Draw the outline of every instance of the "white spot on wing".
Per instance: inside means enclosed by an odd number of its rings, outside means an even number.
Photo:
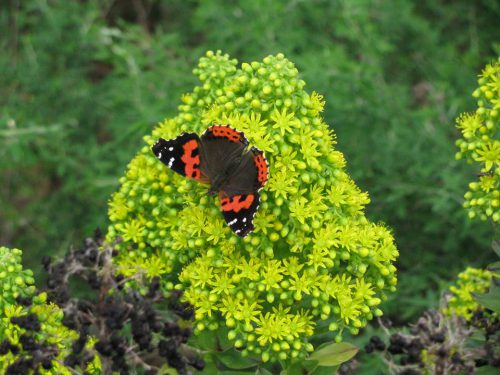
[[[172,151],[175,149],[173,147],[168,147],[170,148],[167,150]]]
[[[229,222],[228,223],[229,226],[231,226],[237,223],[238,219],[236,217],[235,219]]]
[[[176,159],[172,157],[169,161],[168,166],[170,168],[172,168],[172,166],[175,160]]]

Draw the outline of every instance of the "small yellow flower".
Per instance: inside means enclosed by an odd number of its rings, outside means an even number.
[[[283,137],[287,133],[293,133],[293,128],[296,127],[296,121],[294,118],[294,113],[287,113],[287,109],[285,108],[280,112],[276,107],[270,116],[270,118],[274,123],[271,127],[278,130]]]
[[[262,117],[260,113],[251,112],[249,115],[245,114],[242,115],[242,118],[245,124],[245,129],[248,133],[249,134],[257,134],[263,131],[265,131],[267,125],[266,125],[268,121],[267,119],[262,119]]]
[[[281,265],[279,260],[268,260],[266,265],[261,268],[261,274],[262,282],[266,289],[269,290],[273,288],[278,287],[278,283],[283,279],[283,274],[282,276],[283,269]]]
[[[139,242],[142,238],[144,229],[145,229],[144,225],[142,225],[140,220],[132,220],[129,222],[124,223],[122,230],[122,235],[124,240],[126,241],[130,241]]]
[[[259,345],[263,346],[274,341],[272,340],[278,340],[282,338],[284,334],[283,329],[284,324],[283,319],[281,319],[277,316],[268,312],[264,315],[261,314],[257,321],[258,326],[255,331],[259,335],[258,339]]]
[[[125,218],[128,214],[129,210],[127,206],[125,197],[119,193],[115,193],[109,203],[109,209],[108,213],[110,218],[113,218],[113,220],[120,220]]]
[[[498,188],[497,184],[498,184],[497,178],[495,176],[491,175],[486,175],[488,176],[481,176],[479,180],[480,180],[480,185],[482,190],[487,193],[493,190]]]
[[[313,91],[310,98],[312,111],[317,115],[322,112],[323,112],[325,103],[323,96],[314,91]]]
[[[221,240],[226,237],[226,234],[228,230],[227,225],[219,218],[213,218],[207,221],[207,225],[203,228],[204,232],[208,235],[207,240],[212,242],[216,244]]]
[[[167,272],[167,268],[163,260],[158,256],[154,255],[152,256],[144,262],[144,270],[149,279],[153,279],[155,277],[161,276]]]
[[[234,315],[236,319],[242,321],[248,325],[252,322],[258,321],[256,317],[261,313],[261,306],[258,301],[254,301],[250,302],[248,299],[239,300],[237,310]]]
[[[266,188],[270,191],[275,192],[275,197],[281,197],[285,199],[289,198],[289,194],[295,194],[297,191],[297,187],[289,183],[291,179],[295,179],[299,175],[294,171],[283,169],[277,169],[273,168]]]
[[[293,275],[291,280],[290,281],[290,285],[289,289],[298,293],[305,294],[310,294],[310,288],[312,287],[313,283],[314,280],[310,278],[310,277],[307,273],[303,273],[299,276],[298,274]]]
[[[471,138],[476,135],[476,133],[483,125],[480,115],[476,113],[471,114],[467,113],[463,113],[465,114],[461,114],[457,120],[457,125],[462,132],[463,136],[467,139]]]
[[[485,171],[491,170],[493,166],[497,167],[500,166],[500,141],[496,140],[492,142],[488,142],[482,145],[481,149],[476,151],[479,156],[476,157],[475,160],[480,162],[484,162],[485,166]]]
[[[231,290],[235,288],[235,286],[232,282],[232,281],[228,276],[227,274],[222,274],[218,275],[214,275],[214,279],[210,281],[210,284],[214,287],[211,291],[211,293],[219,294],[223,293],[224,294],[228,294],[232,291]]]
[[[258,280],[259,278],[259,270],[262,264],[257,260],[253,258],[251,258],[248,260],[244,258],[241,258],[238,266],[237,267],[240,271],[239,276],[243,278],[246,278],[250,280]]]

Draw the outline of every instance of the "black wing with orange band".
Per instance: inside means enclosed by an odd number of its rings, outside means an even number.
[[[254,229],[253,220],[255,214],[258,209],[260,200],[258,192],[233,196],[229,197],[224,197],[221,193],[219,197],[221,205],[221,210],[224,218],[231,230],[237,235],[241,237],[244,237]]]
[[[197,134],[193,133],[184,133],[174,139],[168,140],[161,138],[153,145],[152,150],[158,159],[174,171],[186,177],[194,179],[203,182],[207,182],[208,178],[202,173],[200,155],[200,140]]]

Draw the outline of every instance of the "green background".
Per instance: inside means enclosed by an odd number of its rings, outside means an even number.
[[[182,93],[190,90],[196,83],[191,71],[205,51],[219,49],[242,62],[260,60],[268,54],[284,53],[297,66],[307,84],[306,90],[322,93],[326,100],[324,117],[338,135],[338,149],[346,155],[349,172],[362,189],[369,192],[372,200],[367,216],[375,221],[384,221],[392,228],[400,251],[398,292],[384,305],[389,317],[402,323],[437,303],[441,290],[466,265],[486,265],[491,259],[490,243],[493,230],[488,223],[470,222],[461,206],[463,193],[478,171],[454,159],[457,131],[453,125],[458,113],[474,110],[475,104],[471,96],[480,69],[500,53],[500,3],[494,0],[424,1],[341,0],[335,1],[220,0],[204,1],[116,0],[112,1],[12,0],[0,2],[0,244],[24,249],[26,266],[39,270],[40,256],[60,254],[92,233],[96,227],[106,228],[107,199],[116,188],[127,163],[143,144],[142,139],[158,121],[174,114]]]

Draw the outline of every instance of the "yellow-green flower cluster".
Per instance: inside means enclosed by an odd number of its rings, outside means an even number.
[[[40,322],[40,331],[32,333],[36,343],[56,347],[58,352],[52,361],[52,368],[48,370],[40,369],[39,374],[65,374],[70,375],[74,373],[63,364],[65,357],[71,353],[73,341],[78,338],[78,333],[69,329],[62,324],[63,312],[57,305],[47,302],[46,293],[36,294],[32,270],[24,270],[21,263],[22,251],[18,249],[10,249],[0,246],[0,288],[2,295],[0,302],[0,343],[7,339],[10,344],[23,347],[19,342],[20,338],[27,330],[12,322],[11,319],[29,314],[35,314]],[[17,355],[9,351],[5,354],[0,355],[0,373],[5,373],[6,369],[18,359],[20,355],[25,355],[21,350]],[[90,374],[100,374],[100,363],[97,355],[85,370]],[[32,298],[32,304],[28,306],[21,305],[15,299],[19,297]]]
[[[500,141],[499,137],[500,127],[500,60],[485,67],[478,80],[479,87],[473,93],[473,97],[477,98],[478,109],[472,113],[464,113],[457,118],[457,127],[461,130],[463,138],[456,141],[460,150],[456,155],[457,160],[463,157],[470,163],[478,164],[480,168],[477,181],[469,183],[469,190],[465,195],[464,207],[468,210],[470,219],[478,217],[484,220],[490,218],[496,223],[500,221]]]
[[[456,285],[452,285],[450,288],[452,295],[447,301],[446,306],[443,310],[444,313],[448,315],[454,315],[462,317],[469,321],[474,313],[480,306],[473,296],[473,293],[482,294],[487,292],[491,284],[492,272],[488,270],[469,267],[464,272],[459,273]]]
[[[0,247],[0,282],[2,298],[0,300],[0,311],[3,311],[10,306],[16,304],[16,298],[20,296],[29,295],[33,295],[36,290],[34,283],[35,282],[32,270],[24,270],[21,263],[22,251],[18,249],[9,249],[5,247]],[[0,337],[3,337],[3,326],[0,326]]]
[[[165,287],[183,289],[185,298],[195,309],[196,331],[227,329],[229,340],[245,354],[258,355],[265,361],[304,356],[313,349],[307,338],[319,332],[318,323],[334,332],[339,342],[345,329],[355,334],[371,319],[382,314],[378,306],[385,297],[385,291],[394,291],[397,280],[393,263],[398,255],[391,232],[382,225],[369,222],[364,215],[364,206],[369,203],[369,196],[360,190],[346,172],[343,154],[335,149],[335,136],[321,116],[325,102],[320,94],[307,92],[295,66],[281,54],[266,57],[260,62],[244,63],[237,69],[237,61],[223,54],[209,51],[193,72],[201,79],[198,87],[183,96],[178,115],[159,124],[145,140],[146,144],[129,165],[118,192],[113,195],[109,204],[110,225],[107,239],[121,238],[120,253],[115,259],[121,272],[126,275],[139,274],[149,278],[161,276]],[[159,137],[170,139],[186,131],[200,134],[211,124],[228,124],[245,133],[251,144],[264,151],[270,164],[269,181],[261,193],[261,204],[254,221],[255,231],[243,239],[236,237],[224,222],[216,200],[206,195],[207,187],[174,173],[155,158],[150,149]]]

